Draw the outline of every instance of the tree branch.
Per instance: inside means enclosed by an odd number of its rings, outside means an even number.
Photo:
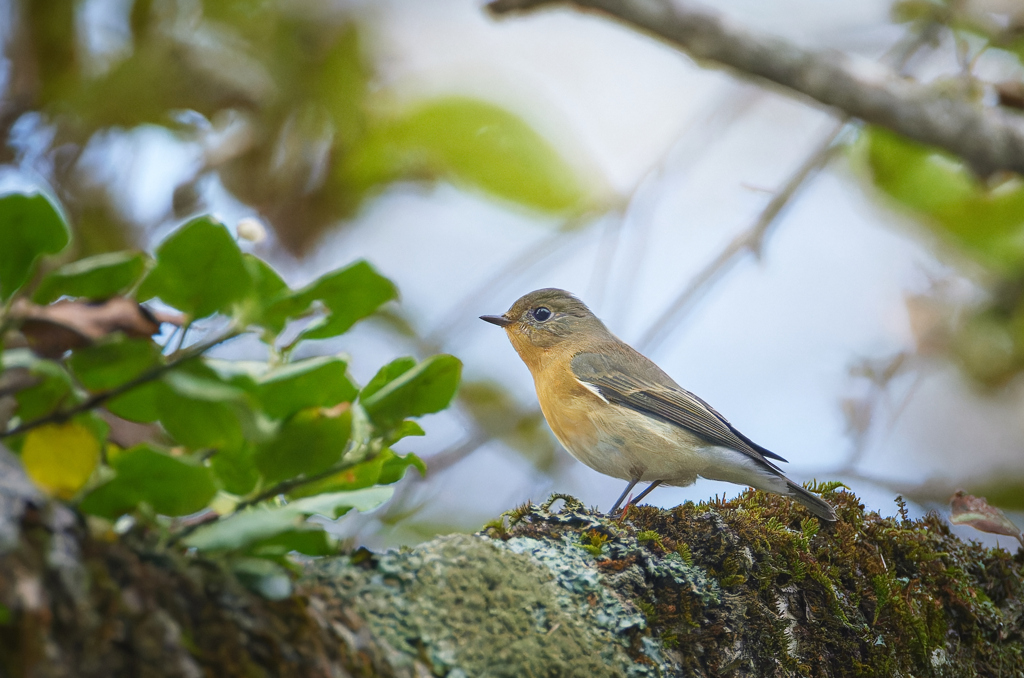
[[[34,420],[22,424],[8,431],[0,431],[0,440],[21,434],[47,424],[64,422],[77,415],[94,409],[112,399],[159,378],[182,363],[203,354],[208,350],[238,335],[238,330],[232,329],[206,342],[202,342],[176,352],[170,360],[113,389],[94,394],[80,404],[64,410],[59,410]]]
[[[765,207],[751,227],[738,235],[712,260],[703,267],[669,306],[652,324],[636,344],[640,351],[653,351],[677,324],[683,311],[703,293],[708,290],[712,282],[723,276],[749,252],[759,257],[770,228],[775,222],[776,218],[809,177],[825,164],[832,152],[835,139],[846,124],[840,121],[827,135]]]
[[[1012,112],[953,99],[935,89],[904,78],[880,64],[831,50],[808,51],[781,39],[752,32],[735,25],[713,11],[685,3],[675,3],[670,0],[571,0],[568,4],[580,9],[600,12],[667,41],[695,59],[717,63],[745,75],[763,79],[866,122],[885,127],[911,139],[947,150],[965,160],[983,177],[1001,169],[1024,173],[1024,118]],[[563,2],[565,0],[495,0],[487,6],[492,13],[500,15]]]

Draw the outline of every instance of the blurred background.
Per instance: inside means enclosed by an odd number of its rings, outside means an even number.
[[[75,256],[128,247],[150,248],[189,216],[210,211],[231,227],[252,217],[267,225],[270,237],[247,247],[272,263],[294,287],[356,258],[365,258],[400,286],[402,301],[337,340],[305,343],[300,354],[349,353],[354,378],[365,384],[379,364],[398,356],[450,352],[466,362],[458,404],[422,422],[428,434],[396,446],[426,458],[427,478],[407,477],[392,503],[370,515],[343,519],[337,530],[373,547],[415,543],[439,533],[474,530],[514,505],[561,491],[607,510],[624,485],[576,463],[553,439],[536,405],[531,378],[501,331],[476,317],[504,312],[523,293],[552,285],[574,291],[620,336],[729,418],[743,433],[790,460],[784,469],[795,481],[841,479],[871,508],[892,515],[897,493],[912,501],[911,513],[945,512],[956,488],[985,496],[1024,525],[1024,187],[1017,176],[974,177],[959,161],[691,59],[660,42],[605,19],[561,9],[495,21],[476,1],[0,0],[0,192],[37,187],[59,198],[76,229]],[[1020,88],[1024,1],[720,0],[713,5],[737,23],[812,49],[836,49],[884,63],[981,106],[1012,105],[1014,83]],[[689,488],[660,488],[648,500],[664,507],[740,491],[736,486],[704,480]],[[258,342],[241,339],[218,349],[221,357],[257,357]],[[962,536],[1010,546],[1016,542],[957,526]]]

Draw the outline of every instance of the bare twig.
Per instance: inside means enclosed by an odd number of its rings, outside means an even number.
[[[712,282],[722,277],[749,252],[759,257],[766,237],[776,218],[807,179],[823,165],[831,155],[834,142],[846,124],[841,121],[827,135],[766,206],[752,226],[737,236],[713,259],[702,268],[669,306],[652,324],[638,342],[637,348],[642,351],[653,351],[678,322],[683,311],[708,290]]]
[[[674,176],[685,172],[696,165],[716,142],[725,136],[729,128],[753,108],[762,97],[762,91],[752,87],[733,88],[706,108],[704,113],[687,126],[633,190],[622,220],[634,245],[631,252],[625,254],[617,276],[618,280],[633,281],[639,275],[648,244],[648,236],[653,220],[650,211],[656,199],[647,199],[649,195],[656,196],[667,189],[664,185]],[[621,313],[623,305],[627,303],[631,285],[616,285],[618,293],[603,315],[609,320]],[[699,134],[692,134],[693,130],[699,130]],[[624,241],[623,250],[629,245]]]
[[[749,252],[759,258],[771,227],[783,209],[807,180],[826,164],[833,151],[835,142],[850,119],[844,117],[831,129],[761,212],[755,222],[745,231],[737,236],[711,261],[697,273],[669,306],[652,324],[637,343],[641,351],[654,350],[680,321],[684,311],[703,294],[707,292],[713,282],[721,278]],[[912,56],[923,46],[934,38],[936,26],[930,25],[893,46],[883,59],[894,64],[900,73]]]
[[[174,533],[169,539],[168,544],[172,545],[179,542],[200,527],[208,523],[229,518],[241,512],[262,502],[287,493],[301,487],[324,479],[353,467],[360,463],[372,459],[372,457],[358,457],[345,459],[320,472],[289,479],[280,482],[250,498],[240,502],[228,513],[222,516],[217,514],[193,522],[183,523],[181,529]]]
[[[805,50],[779,38],[764,35],[741,28],[715,12],[690,3],[667,0],[564,0],[495,0],[487,7],[497,15],[550,5],[567,4],[580,9],[598,11],[665,40],[698,60],[724,65],[744,75],[767,81],[872,124],[883,126],[909,138],[944,149],[960,157],[984,177],[1001,169],[1024,173],[1024,118],[1000,108],[986,108],[967,101],[956,100],[935,89],[901,77],[898,73],[875,62],[831,50],[819,51]]]
[[[446,470],[467,457],[489,441],[490,437],[475,423],[471,435],[462,442],[433,455],[426,459],[430,472],[437,473]]]

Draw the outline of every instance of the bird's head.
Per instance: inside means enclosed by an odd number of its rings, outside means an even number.
[[[481,319],[504,328],[516,350],[527,364],[531,366],[539,362],[541,355],[549,349],[567,342],[580,342],[585,345],[588,341],[604,339],[609,335],[607,328],[583,303],[569,292],[554,288],[545,288],[529,293],[518,299],[506,313],[498,316],[481,316]]]

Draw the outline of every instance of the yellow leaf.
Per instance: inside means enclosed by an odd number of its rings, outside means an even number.
[[[22,450],[22,461],[27,473],[37,485],[50,494],[63,499],[71,499],[87,481],[99,462],[99,442],[88,428],[74,421],[62,424],[51,424],[35,429],[27,434]]]

